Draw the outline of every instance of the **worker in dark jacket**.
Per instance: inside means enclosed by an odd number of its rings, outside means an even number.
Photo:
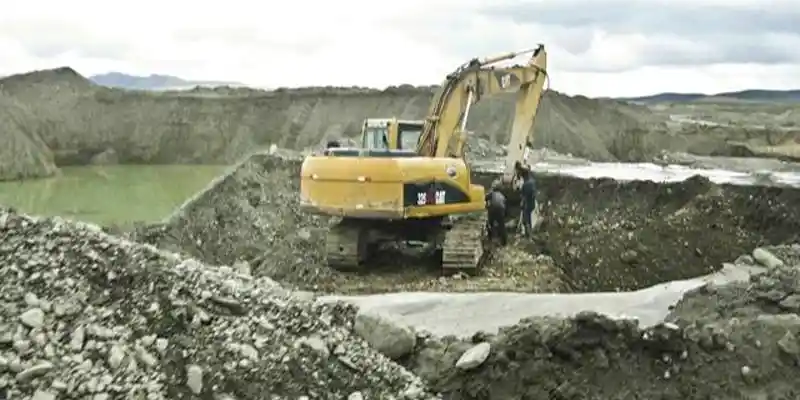
[[[490,239],[499,238],[500,242],[504,247],[507,243],[507,235],[505,223],[506,209],[506,198],[501,192],[501,181],[495,180],[492,184],[491,189],[486,195],[486,205],[488,217],[488,231]]]
[[[529,238],[532,234],[532,215],[536,207],[536,188],[532,171],[525,169],[522,173],[523,181],[521,189],[522,217],[523,235]]]

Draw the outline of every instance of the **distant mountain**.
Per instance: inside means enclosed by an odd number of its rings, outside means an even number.
[[[108,73],[90,76],[89,79],[96,84],[104,86],[128,89],[147,90],[172,90],[189,89],[198,86],[245,86],[242,84],[234,82],[210,81],[189,81],[178,77],[167,75],[152,74],[149,76],[137,76],[116,72],[110,72]]]
[[[719,93],[710,95],[698,93],[673,93],[669,92],[646,96],[638,97],[616,98],[617,100],[646,103],[685,102],[718,101],[735,101],[776,102],[800,102],[800,90],[769,90],[752,89],[740,91]]]

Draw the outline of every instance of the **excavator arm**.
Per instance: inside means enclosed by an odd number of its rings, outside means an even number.
[[[422,156],[463,158],[465,150],[466,134],[465,129],[471,106],[487,96],[503,93],[517,92],[514,121],[509,141],[509,152],[506,161],[506,168],[513,173],[513,164],[523,160],[529,133],[533,125],[547,74],[547,56],[543,44],[534,49],[520,52],[514,52],[485,59],[474,59],[459,68],[448,76],[433,100],[418,143],[418,153]],[[532,54],[527,64],[495,68],[495,64],[515,58],[524,54]]]

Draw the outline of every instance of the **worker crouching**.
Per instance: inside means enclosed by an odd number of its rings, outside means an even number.
[[[492,240],[498,239],[504,247],[507,243],[507,235],[505,223],[506,209],[506,197],[501,192],[501,180],[496,180],[492,183],[490,191],[486,195],[486,205],[488,217],[488,222],[487,220],[489,239]]]

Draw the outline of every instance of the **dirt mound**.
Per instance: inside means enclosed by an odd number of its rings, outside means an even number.
[[[330,279],[332,271],[320,267],[323,255],[319,250],[329,221],[300,213],[297,207],[299,198],[298,160],[261,153],[252,156],[213,182],[177,210],[162,224],[142,228],[134,233],[134,240],[157,244],[161,247],[186,253],[212,264],[251,263],[255,274],[289,282],[318,282]]]
[[[134,235],[136,239],[176,251],[182,251],[210,263],[249,262],[255,275],[267,275],[285,284],[308,290],[341,293],[374,293],[402,290],[468,291],[495,290],[564,292],[569,291],[607,291],[637,289],[669,280],[692,278],[719,269],[724,262],[737,256],[741,249],[797,239],[800,232],[800,191],[796,189],[718,185],[699,178],[672,184],[646,182],[616,182],[612,180],[584,180],[562,176],[540,176],[538,182],[544,222],[534,242],[520,241],[496,253],[482,276],[477,278],[441,277],[434,259],[402,251],[388,252],[371,264],[369,274],[343,274],[330,270],[323,263],[323,239],[330,222],[327,218],[310,216],[298,210],[300,160],[256,154],[191,199],[164,224],[143,229]],[[476,181],[487,184],[495,175],[477,174]]]
[[[427,371],[433,387],[447,395],[449,400],[530,398],[535,399],[682,399],[745,398],[749,399],[794,398],[800,389],[800,382],[796,378],[800,349],[797,338],[800,322],[798,303],[794,299],[800,291],[800,265],[785,264],[753,278],[751,282],[705,287],[687,295],[669,316],[670,322],[642,330],[635,321],[611,319],[588,311],[570,319],[539,318],[526,320],[504,330],[494,338],[476,337],[476,341],[490,343],[490,354],[483,364],[467,372],[450,366],[446,371]],[[800,246],[772,249],[776,253],[781,252],[795,260],[800,259]],[[457,360],[470,346],[460,343],[449,346],[456,349],[448,358]]]
[[[113,151],[121,163],[232,163],[255,148],[265,148],[274,143],[283,148],[301,149],[317,145],[331,138],[350,137],[359,134],[362,120],[367,116],[380,117],[423,118],[434,93],[434,88],[403,85],[382,90],[358,88],[308,88],[267,91],[248,89],[207,89],[183,92],[158,92],[128,91],[97,86],[68,68],[5,77],[0,82],[0,90],[26,106],[35,108],[44,129],[40,135],[53,152],[58,165],[86,165],[98,154]],[[550,90],[545,96],[535,127],[535,145],[549,147],[557,151],[603,160],[614,160],[620,153],[615,147],[619,136],[628,137],[631,128],[641,125],[646,112],[618,102],[567,96]],[[503,95],[479,103],[473,110],[468,128],[486,138],[503,143],[511,127],[514,95]]]
[[[56,219],[34,218],[0,209],[0,298],[0,398],[132,398],[164,399],[193,398],[215,399],[312,398],[317,399],[372,398],[429,399],[420,380],[350,335],[356,311],[343,305],[323,305],[297,300],[268,279],[255,279],[229,267],[216,268],[103,234],[98,228]]]
[[[742,249],[800,240],[800,190],[789,188],[715,185],[700,176],[680,183],[662,185],[650,182],[621,183],[610,180],[583,181],[552,177],[541,178],[542,196],[546,203],[543,214],[544,224],[540,237],[541,250],[552,257],[563,269],[573,291],[605,291],[638,289],[666,281],[688,278],[712,272]],[[549,185],[549,178],[559,183]]]
[[[0,140],[3,144],[0,148],[0,181],[50,176],[57,172],[57,168],[53,160],[53,156],[49,149],[40,136],[40,125],[34,114],[17,102],[0,93]]]

